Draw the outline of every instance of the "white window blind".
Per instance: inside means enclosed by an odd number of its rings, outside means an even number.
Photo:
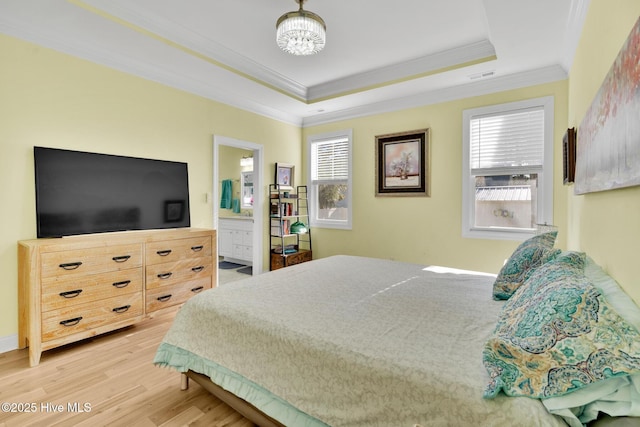
[[[309,213],[311,226],[317,227],[343,229],[351,229],[352,211],[352,130],[348,129],[334,132],[312,135],[308,136],[308,172],[307,181],[309,185],[310,205]]]
[[[349,142],[348,138],[338,138],[314,143],[312,146],[312,181],[323,181],[346,180],[349,176]]]
[[[522,240],[531,235],[537,223],[553,224],[553,182],[554,98],[549,96],[463,110],[462,203],[462,237]]]
[[[542,169],[544,161],[544,145],[545,140],[544,129],[544,108],[540,107],[520,111],[476,117],[470,119],[470,158],[471,174],[476,175],[491,173],[498,171],[507,172],[525,167],[530,170]]]

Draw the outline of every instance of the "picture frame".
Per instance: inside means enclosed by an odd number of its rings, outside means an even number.
[[[295,166],[291,164],[283,163],[276,163],[275,168],[275,174],[274,183],[279,186],[280,190],[293,190],[295,187],[294,182],[294,178]]]
[[[574,185],[574,194],[579,195],[636,186],[640,186],[640,127],[636,126],[640,112],[640,74],[636,71],[640,54],[640,17],[632,29],[610,68],[578,127],[576,151],[576,165]]]
[[[429,128],[375,136],[376,180],[375,197],[396,196],[430,197],[430,151]]]
[[[569,128],[563,137],[563,184],[567,185],[573,183],[575,179],[576,155],[576,130],[574,126],[573,128]]]

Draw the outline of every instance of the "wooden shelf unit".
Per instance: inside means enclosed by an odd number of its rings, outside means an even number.
[[[110,233],[66,237],[62,238],[25,240],[18,243],[19,348],[29,347],[30,366],[37,366],[43,351],[137,323],[149,316],[155,311],[182,303],[198,292],[215,286],[216,274],[216,230],[184,228],[180,229]]]

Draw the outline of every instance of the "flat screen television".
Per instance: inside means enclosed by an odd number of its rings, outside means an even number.
[[[41,147],[34,147],[36,199],[37,233],[38,238],[133,230],[142,230],[189,227],[190,222],[188,178],[188,168],[186,163],[111,155]]]

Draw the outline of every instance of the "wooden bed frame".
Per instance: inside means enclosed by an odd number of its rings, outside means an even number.
[[[187,390],[189,386],[189,379],[192,379],[206,390],[221,400],[249,420],[260,427],[287,427],[265,414],[246,401],[227,391],[211,381],[209,377],[192,371],[181,374],[181,390]],[[588,423],[589,427],[634,427],[638,425],[638,418],[626,417],[611,417],[602,413],[598,420]],[[417,425],[414,427],[421,427]]]
[[[211,381],[209,377],[192,371],[181,374],[181,390],[187,390],[189,386],[189,379],[192,379],[206,390],[221,400],[249,420],[260,427],[287,427],[265,414],[246,401],[227,391]],[[599,420],[595,420],[588,424],[589,427],[634,427],[638,425],[638,418],[628,417],[611,417],[605,414],[600,414]],[[417,425],[414,427],[422,427]]]
[[[191,371],[181,374],[181,390],[187,390],[189,386],[189,379],[193,379],[198,384],[242,415],[260,427],[287,427],[265,414],[246,401],[227,391],[211,381],[210,377]]]

